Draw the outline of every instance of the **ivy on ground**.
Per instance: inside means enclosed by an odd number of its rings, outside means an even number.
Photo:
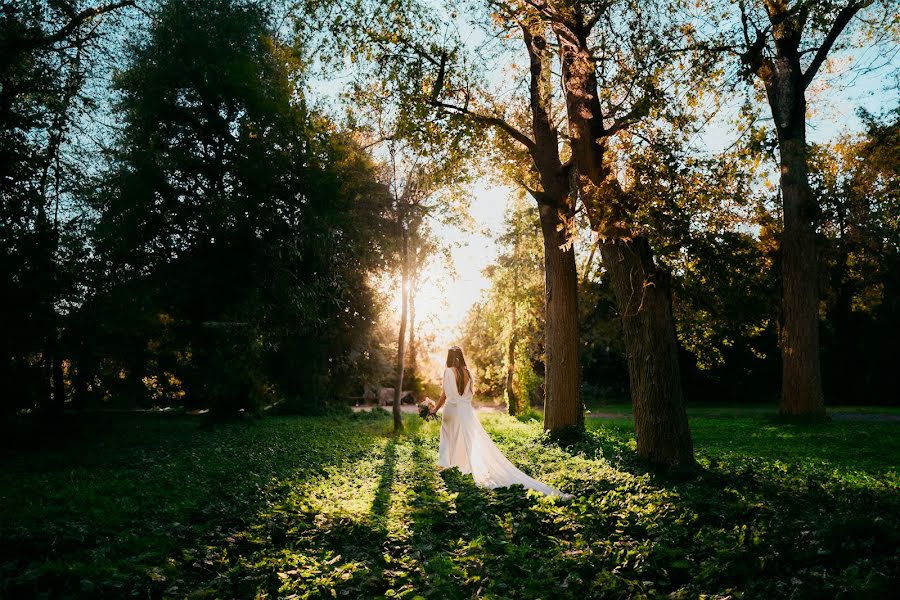
[[[563,449],[547,441],[537,421],[523,422],[500,414],[481,417],[491,436],[522,470],[577,496],[566,503],[515,487],[490,491],[475,487],[470,476],[435,469],[439,424],[408,420],[406,434],[393,436],[389,416],[378,413],[351,417],[279,417],[202,429],[182,418],[134,419],[100,434],[5,459],[2,483],[0,596],[47,592],[53,595],[139,595],[152,597],[441,598],[836,598],[886,597],[900,582],[900,495],[898,423],[840,422],[803,425],[780,423],[759,415],[705,415],[691,419],[700,468],[696,474],[656,474],[634,459],[631,423],[625,420],[590,420],[585,441]]]

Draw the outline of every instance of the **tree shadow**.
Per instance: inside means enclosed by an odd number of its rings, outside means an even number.
[[[900,502],[887,490],[838,490],[819,473],[792,479],[775,477],[752,455],[745,461],[709,465],[686,477],[659,473],[635,459],[626,427],[593,434],[562,452],[554,449],[545,459],[565,464],[566,489],[578,495],[571,503],[544,498],[519,486],[485,490],[455,469],[435,471],[436,438],[434,429],[410,418],[405,434],[395,435],[384,429],[362,441],[354,454],[336,454],[310,448],[309,468],[300,476],[285,479],[227,516],[197,514],[208,522],[200,541],[185,544],[167,565],[153,564],[150,576],[166,579],[143,584],[146,596],[279,597],[289,596],[366,598],[418,594],[428,598],[515,597],[587,598],[645,595],[727,595],[730,588],[750,597],[780,597],[792,594],[791,580],[816,581],[811,573],[825,573],[830,578],[819,594],[800,592],[797,597],[840,596],[836,581],[844,575],[854,585],[868,576],[861,590],[876,598],[898,570],[888,564],[900,546]],[[531,447],[531,462],[543,456],[540,447]],[[335,435],[332,426],[324,426],[321,436]]]
[[[397,444],[396,438],[389,440],[385,450],[385,457],[380,472],[379,479],[371,506],[370,513],[379,520],[386,520],[390,506],[391,490],[393,484],[396,467],[397,454],[396,450]]]
[[[267,511],[259,514],[254,528],[265,530],[265,535],[251,544],[244,535],[230,536],[237,541],[227,551],[237,559],[227,563],[228,576],[210,589],[214,594],[241,597],[266,595],[283,596],[293,593],[315,597],[340,597],[369,598],[416,593],[435,598],[469,598],[482,593],[499,567],[528,579],[528,566],[521,566],[507,550],[510,546],[551,547],[553,528],[548,528],[541,513],[523,516],[542,502],[520,486],[496,490],[478,488],[470,475],[462,475],[457,469],[436,472],[432,435],[418,433],[413,426],[404,434],[386,436],[377,467],[368,471],[378,478],[371,491],[371,500],[359,514],[324,513],[313,510],[308,514],[282,512],[275,520],[278,526],[265,529],[265,521],[274,519]]]
[[[561,532],[548,516],[561,509],[558,500],[549,500],[518,485],[504,488],[488,489],[477,486],[470,474],[464,474],[455,468],[442,470],[436,477],[431,467],[436,457],[419,445],[413,451],[413,464],[425,465],[420,481],[429,481],[427,469],[432,470],[431,479],[435,484],[425,484],[410,514],[411,542],[423,559],[421,570],[422,589],[435,591],[437,598],[495,597],[529,597],[525,590],[545,596],[552,590],[553,597],[568,597],[562,585],[568,573],[567,567],[552,571],[541,572],[534,557],[559,552],[556,536]],[[533,556],[526,560],[519,554],[524,551]]]
[[[327,490],[330,486],[351,488],[352,495],[341,499],[357,509],[351,510],[336,506],[317,506],[303,489],[290,492],[295,496],[258,512],[241,530],[207,543],[219,549],[223,558],[216,577],[207,572],[194,581],[195,591],[218,596],[245,597],[281,597],[295,593],[312,597],[340,597],[363,598],[384,596],[392,586],[400,568],[396,562],[405,553],[401,527],[394,523],[393,512],[402,500],[394,490],[405,478],[401,464],[407,434],[387,433],[380,438],[381,448],[373,448],[373,454],[354,463],[344,463],[349,474],[330,470],[317,484],[319,490]],[[354,488],[351,480],[357,472],[361,481],[370,477],[376,482],[369,492]]]
[[[376,432],[389,425],[389,419],[366,421],[360,429],[334,427],[341,422],[329,417],[297,421],[287,418],[206,429],[183,418],[125,416],[113,421],[120,427],[94,439],[81,436],[9,463],[15,470],[3,478],[9,482],[25,479],[8,490],[13,498],[20,486],[42,501],[24,516],[36,521],[4,526],[0,570],[0,596],[28,596],[38,593],[77,596],[112,595],[179,596],[192,589],[230,589],[235,597],[251,596],[261,582],[275,594],[281,585],[275,572],[272,581],[251,569],[237,577],[225,576],[233,568],[241,570],[240,558],[255,553],[264,545],[289,551],[310,528],[323,527],[322,534],[334,540],[335,547],[347,542],[367,547],[378,544],[379,528],[340,517],[324,522],[294,494],[295,483],[321,480],[372,454],[385,435]],[[390,456],[376,495],[376,507],[386,511],[394,461]],[[321,438],[337,431],[359,433],[359,438],[334,441]],[[104,415],[97,424],[85,422],[85,431],[94,432],[114,420]],[[301,441],[285,441],[298,427],[306,432]]]
[[[900,550],[900,494],[889,486],[871,488],[849,485],[822,465],[806,470],[798,467],[803,460],[819,462],[822,450],[814,450],[810,457],[791,457],[793,467],[745,448],[728,455],[705,459],[693,469],[661,469],[638,458],[624,430],[594,432],[566,450],[571,456],[601,454],[613,470],[624,474],[584,486],[579,494],[593,496],[587,502],[605,505],[607,498],[626,498],[627,510],[616,519],[616,531],[634,540],[654,540],[648,563],[655,562],[666,570],[658,591],[668,593],[686,587],[696,592],[716,593],[735,588],[750,597],[777,597],[787,595],[802,598],[834,597],[851,590],[859,597],[886,597],[900,582],[897,566],[890,566]],[[820,427],[815,423],[778,423],[792,430]],[[637,518],[648,507],[664,510],[650,518]]]

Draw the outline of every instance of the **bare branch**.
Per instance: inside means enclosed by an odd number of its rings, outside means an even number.
[[[534,141],[522,132],[501,118],[495,116],[478,113],[471,110],[463,106],[459,106],[435,100],[429,103],[433,106],[454,112],[457,114],[463,114],[475,121],[485,125],[496,127],[504,132],[530,150],[535,146]]]
[[[478,113],[468,108],[468,93],[466,93],[466,103],[463,107],[438,100],[443,89],[446,75],[447,54],[443,51],[439,63],[439,71],[432,92],[429,104],[433,106],[459,114],[465,115],[472,120],[485,125],[496,127],[504,132],[530,150],[534,147],[534,142],[525,134],[500,117]]]
[[[135,0],[124,0],[119,2],[88,8],[74,15],[67,24],[51,35],[19,40],[9,45],[12,52],[22,52],[43,46],[50,46],[65,39],[84,23],[102,14],[114,11],[122,8],[135,6]]]
[[[824,40],[806,71],[802,77],[802,85],[805,90],[812,81],[822,64],[823,64],[836,40],[859,10],[871,4],[872,0],[861,0],[859,1],[852,1],[841,9]]]

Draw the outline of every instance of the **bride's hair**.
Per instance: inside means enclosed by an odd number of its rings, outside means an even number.
[[[448,351],[446,366],[449,368],[455,368],[455,375],[458,391],[460,395],[464,394],[467,381],[465,377],[466,374],[471,381],[471,376],[469,372],[461,349],[457,346],[453,346]]]

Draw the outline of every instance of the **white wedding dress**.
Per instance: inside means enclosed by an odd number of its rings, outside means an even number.
[[[477,417],[472,404],[473,393],[471,379],[467,384],[464,395],[459,394],[453,368],[446,368],[443,379],[443,389],[446,399],[443,412],[440,436],[438,466],[445,468],[456,467],[463,473],[471,473],[477,485],[489,488],[505,487],[517,484],[542,493],[567,499],[571,496],[530,477],[515,467],[496,446],[486,432]]]

